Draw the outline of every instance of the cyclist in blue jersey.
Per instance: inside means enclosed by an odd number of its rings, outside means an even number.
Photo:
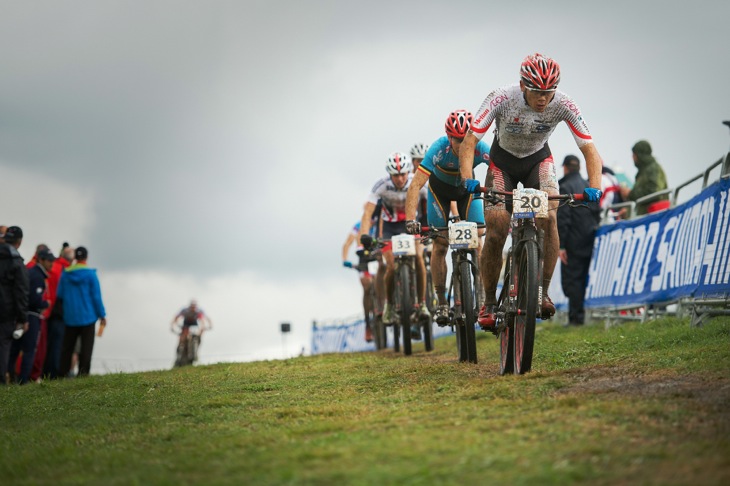
[[[421,223],[415,220],[419,191],[428,183],[428,226],[439,227],[447,226],[451,204],[455,201],[459,216],[463,220],[484,224],[484,211],[481,199],[475,200],[474,196],[463,187],[459,170],[459,149],[472,121],[472,114],[464,110],[458,110],[449,114],[445,126],[446,136],[441,137],[432,144],[419,168],[409,189],[406,201],[406,223],[407,231],[413,234],[420,232]],[[431,266],[434,285],[439,304],[434,317],[439,325],[446,325],[449,321],[449,308],[446,296],[446,256],[448,249],[448,242],[441,238],[435,238]],[[474,148],[474,166],[482,163],[489,164],[489,146],[481,140]]]

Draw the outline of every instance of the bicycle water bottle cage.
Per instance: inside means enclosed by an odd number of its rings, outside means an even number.
[[[548,218],[548,196],[546,192],[538,189],[526,188],[518,189],[513,189],[513,211],[512,216],[517,219],[528,218]]]
[[[416,254],[415,236],[408,234],[402,234],[391,237],[392,251],[393,255],[398,256],[415,256]]]
[[[477,223],[465,221],[460,221],[449,225],[449,244],[451,248],[460,249],[475,249],[479,247]]]

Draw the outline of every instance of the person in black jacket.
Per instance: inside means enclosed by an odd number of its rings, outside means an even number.
[[[588,273],[593,247],[595,235],[600,219],[600,209],[597,203],[588,203],[587,207],[572,207],[565,205],[558,209],[557,219],[560,244],[559,257],[561,261],[561,282],[563,291],[569,301],[569,325],[583,325],[585,320],[584,299],[588,278]],[[582,194],[585,188],[589,187],[588,182],[580,175],[580,160],[574,155],[567,155],[563,162],[564,177],[558,181],[560,194]]]
[[[4,242],[0,244],[0,384],[5,384],[8,367],[10,349],[16,327],[28,329],[27,317],[29,284],[27,271],[22,257],[18,251],[22,241],[23,234],[21,228],[12,225],[5,231]]]
[[[20,373],[17,379],[18,383],[25,384],[29,382],[34,362],[41,325],[43,311],[48,308],[49,304],[46,291],[47,287],[46,280],[55,258],[49,249],[42,249],[36,253],[36,264],[32,266],[28,272],[29,282],[28,307],[28,328],[21,338],[12,342],[8,367],[11,379],[14,375],[16,359],[22,350]]]

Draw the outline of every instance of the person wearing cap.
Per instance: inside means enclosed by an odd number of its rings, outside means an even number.
[[[55,258],[51,251],[46,248],[38,251],[35,256],[36,262],[28,271],[29,282],[28,305],[28,311],[27,315],[28,325],[27,329],[20,339],[15,340],[12,344],[10,354],[9,364],[10,376],[14,375],[14,365],[21,351],[22,355],[19,374],[17,378],[17,383],[24,384],[30,381],[37,348],[38,340],[44,319],[43,312],[49,305],[46,292],[46,280]]]
[[[562,289],[569,301],[568,318],[568,325],[583,325],[585,318],[584,303],[585,291],[588,279],[588,274],[596,230],[600,221],[600,207],[596,201],[576,208],[565,205],[558,208],[557,219],[559,242],[559,257],[561,264],[561,283]],[[574,155],[569,155],[564,158],[563,165],[564,177],[558,181],[560,194],[580,194],[589,186],[587,181],[580,174],[580,159]]]
[[[17,329],[18,338],[28,327],[27,315],[28,311],[28,295],[29,291],[28,272],[18,251],[22,243],[23,233],[21,228],[17,226],[11,226],[4,232],[4,242],[0,244],[0,383],[5,384],[8,369],[10,348]]]
[[[100,321],[100,326],[98,336],[101,336],[106,324],[106,315],[96,270],[87,266],[88,250],[80,245],[74,252],[76,263],[68,267],[62,274],[57,290],[57,299],[63,302],[63,316],[65,323],[65,329],[61,352],[59,376],[63,377],[67,376],[71,368],[71,362],[77,338],[80,337],[81,341],[77,376],[85,376],[89,374],[94,343],[96,322]]]
[[[652,154],[652,148],[648,141],[644,140],[639,140],[632,148],[632,155],[634,163],[638,170],[635,178],[635,182],[632,189],[625,187],[621,187],[621,194],[624,200],[634,201],[645,196],[667,189],[668,187],[666,176],[662,168]],[[642,203],[636,205],[635,212],[637,216],[643,215],[665,209],[669,207],[668,195],[664,194]]]

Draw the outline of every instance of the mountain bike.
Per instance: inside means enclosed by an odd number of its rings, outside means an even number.
[[[477,363],[476,337],[475,326],[479,307],[480,297],[483,293],[478,263],[478,254],[479,240],[478,229],[486,227],[473,222],[451,220],[449,227],[431,228],[427,238],[447,238],[441,233],[448,231],[448,239],[451,250],[452,264],[452,272],[450,280],[447,301],[451,303],[453,298],[453,305],[450,311],[450,325],[455,329],[459,361]]]
[[[510,221],[512,241],[506,260],[503,284],[497,303],[495,334],[500,338],[500,375],[511,373],[522,374],[530,371],[533,357],[536,321],[545,290],[542,286],[542,278],[544,254],[543,249],[544,231],[537,227],[536,219],[548,217],[548,201],[559,200],[572,206],[578,206],[575,202],[583,200],[583,194],[565,194],[550,196],[545,192],[537,189],[518,188],[512,192],[494,191],[482,187],[486,203],[499,204],[511,200],[513,208]]]
[[[394,279],[393,294],[389,300],[398,316],[398,322],[393,326],[394,340],[394,351],[400,352],[401,337],[404,355],[412,355],[411,325],[417,324],[422,328],[425,339],[430,345],[426,348],[428,352],[433,349],[433,339],[432,322],[425,323],[420,321],[418,312],[420,308],[417,289],[416,263],[417,241],[414,235],[406,234],[394,235],[390,240],[379,240],[375,243],[376,247],[385,248],[389,245],[394,257]]]
[[[198,355],[197,355],[202,333],[199,326],[188,326],[182,328],[180,332],[181,336],[181,339],[176,350],[176,359],[173,367],[181,367],[193,364],[198,359]]]
[[[364,296],[365,309],[364,310],[365,325],[370,328],[373,336],[373,341],[377,350],[385,349],[387,346],[387,334],[382,319],[382,305],[377,296],[375,285],[376,275],[370,275],[371,281]],[[370,251],[361,249],[356,252],[362,261],[357,266],[352,268],[361,272],[369,272],[367,265],[373,261],[379,261],[380,250]]]

